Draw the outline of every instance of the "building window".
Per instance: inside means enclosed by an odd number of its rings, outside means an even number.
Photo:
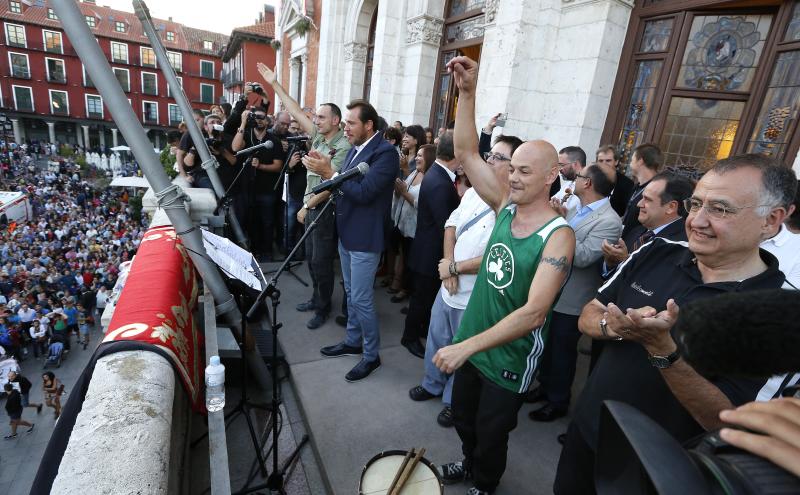
[[[124,43],[111,42],[111,46],[112,62],[117,63],[123,63],[127,64],[129,60],[128,57],[128,45]]]
[[[146,123],[158,123],[158,107],[156,102],[143,101],[143,121]]]
[[[102,97],[98,95],[92,95],[86,94],[86,112],[87,118],[101,119],[104,117],[103,110]]]
[[[182,77],[178,76],[176,78],[178,81],[181,88],[183,88],[183,86]],[[172,96],[170,87],[171,86],[167,85],[167,97],[171,97]]]
[[[153,49],[148,47],[140,47],[141,65],[145,67],[156,67],[156,63],[157,65],[155,54]]]
[[[50,109],[52,114],[57,115],[69,115],[68,100],[68,96],[66,91],[49,90],[50,98]]]
[[[65,63],[62,59],[45,58],[47,73],[47,78],[48,82],[66,83]]]
[[[363,95],[364,100],[369,100],[371,89],[371,85],[373,70],[373,64],[375,49],[376,26],[378,9],[376,7],[371,20],[369,31],[367,49],[367,55],[366,59]]]
[[[149,95],[158,95],[157,82],[157,76],[155,73],[141,72],[142,80],[142,93]]]
[[[114,30],[117,32],[123,33],[126,32],[126,26],[125,22],[121,21],[115,21]]]
[[[17,111],[34,111],[34,105],[32,91],[31,87],[16,86],[12,86],[15,108]]]
[[[22,12],[21,7],[21,5],[19,1],[11,0],[9,3],[9,11],[12,13],[19,14]]]
[[[62,36],[60,32],[49,31],[43,30],[44,43],[45,47],[45,51],[52,53],[56,53],[63,54]]]
[[[749,153],[760,153],[772,156],[779,156],[785,154],[785,148],[789,145],[792,135],[791,129],[794,123],[796,133],[796,124],[800,107],[800,50],[781,52],[775,63],[761,107],[752,133],[745,150]]]
[[[169,121],[169,125],[174,127],[178,126],[183,119],[182,114],[178,105],[174,104],[168,104]]]
[[[94,85],[89,75],[86,70],[85,66],[83,66],[83,83],[84,87],[94,87]]]
[[[167,31],[166,34],[166,41],[170,42],[174,42],[175,40],[175,33],[171,31]]]
[[[27,48],[25,32],[24,26],[12,24],[6,24],[6,37],[8,45],[11,46]]]
[[[47,18],[51,20],[58,20],[58,18],[56,14],[52,8],[47,8]]]
[[[209,40],[204,40],[203,43],[203,49],[208,51],[212,51],[213,49],[213,42]]]
[[[130,90],[129,72],[128,69],[117,68],[113,68],[114,73],[120,85],[125,92],[129,92]]]
[[[178,52],[174,52],[166,51],[169,62],[177,73],[182,71],[182,54]]]
[[[205,78],[209,78],[214,79],[214,65],[213,61],[200,60],[200,73],[201,77]]]
[[[31,77],[28,55],[25,54],[9,52],[9,62],[11,69],[11,73],[12,77],[26,79],[30,79]]]
[[[96,26],[96,19],[93,15],[89,15],[84,17],[87,24],[90,28],[95,28]]]
[[[214,103],[214,86],[209,84],[205,84],[201,83],[200,86],[200,101],[204,103]]]

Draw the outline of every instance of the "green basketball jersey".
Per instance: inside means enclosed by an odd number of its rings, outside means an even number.
[[[511,224],[517,209],[512,204],[500,212],[490,237],[474,287],[459,328],[452,343],[461,342],[488,329],[527,302],[531,284],[539,264],[543,249],[552,233],[560,228],[570,226],[562,216],[555,217],[530,236],[518,239],[512,236]],[[498,347],[473,355],[469,360],[483,375],[502,387],[517,393],[524,393],[528,388],[536,370],[543,351],[552,308],[542,326],[532,329],[528,335]]]

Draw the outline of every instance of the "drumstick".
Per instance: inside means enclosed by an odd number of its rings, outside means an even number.
[[[408,451],[402,462],[399,467],[392,482],[391,483],[387,492],[387,495],[389,495],[393,492],[394,488],[412,455],[414,454],[415,450],[413,447],[410,451]]]
[[[417,465],[422,458],[425,452],[425,448],[421,448],[420,450],[405,469],[397,485],[395,486],[394,491],[388,495],[399,495],[400,491],[415,469]]]

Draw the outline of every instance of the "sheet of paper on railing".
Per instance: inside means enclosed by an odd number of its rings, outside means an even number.
[[[209,256],[222,270],[229,278],[234,278],[239,280],[256,291],[262,291],[264,286],[263,281],[264,279],[257,264],[251,254],[228,240],[207,231],[203,230],[203,237],[204,245]]]

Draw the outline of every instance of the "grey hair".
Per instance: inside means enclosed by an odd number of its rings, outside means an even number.
[[[746,167],[757,169],[761,171],[762,179],[762,185],[759,197],[759,205],[755,210],[756,214],[763,217],[769,214],[772,209],[781,207],[788,211],[793,202],[797,191],[797,177],[792,169],[769,157],[759,154],[741,154],[718,161],[711,170],[717,174],[721,175],[731,171]]]

